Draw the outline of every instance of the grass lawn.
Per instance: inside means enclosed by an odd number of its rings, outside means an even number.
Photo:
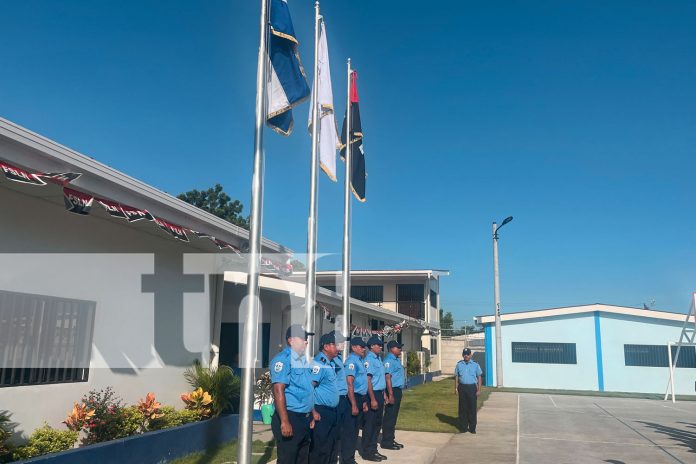
[[[233,462],[237,462],[237,445],[236,441],[232,441],[222,446],[203,453],[195,453],[171,462],[171,464],[220,464]],[[277,458],[273,440],[267,443],[258,440],[253,442],[252,447],[252,464],[264,464]]]
[[[435,432],[447,432],[454,433],[458,431],[456,424],[458,419],[458,400],[454,393],[454,378],[450,377],[440,381],[427,383],[404,391],[396,429],[405,430]],[[490,389],[482,386],[482,392],[478,399],[478,409],[490,395]]]

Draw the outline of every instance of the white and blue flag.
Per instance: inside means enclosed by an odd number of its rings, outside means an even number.
[[[310,95],[310,91],[297,49],[298,45],[288,7],[287,0],[271,0],[270,21],[270,35],[269,54],[271,67],[268,74],[267,93],[267,124],[277,132],[286,136],[291,133],[293,126],[292,108],[302,102]]]

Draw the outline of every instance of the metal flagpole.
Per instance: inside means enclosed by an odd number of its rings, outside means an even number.
[[[247,283],[246,312],[242,350],[242,378],[240,398],[238,464],[251,464],[252,427],[253,389],[255,378],[256,352],[258,333],[259,307],[259,273],[263,208],[263,181],[264,173],[263,128],[265,112],[266,84],[268,53],[269,0],[261,0],[260,23],[260,42],[257,63],[256,100],[254,154],[249,242],[249,265]]]
[[[313,105],[311,110],[312,120],[312,129],[311,133],[312,139],[310,182],[310,200],[308,224],[307,259],[307,267],[305,292],[306,332],[314,332],[315,320],[316,280],[317,225],[318,197],[318,186],[319,112],[319,57],[320,11],[319,2],[315,1],[315,7],[314,84],[312,91],[312,97]],[[309,336],[306,355],[310,361],[315,353],[313,348],[314,336]]]
[[[351,124],[351,83],[352,76],[351,61],[350,57],[347,61],[348,84],[346,118],[346,136],[344,196],[344,217],[343,240],[343,258],[342,281],[342,313],[343,315],[341,328],[343,336],[347,338],[349,336],[350,320],[350,296],[351,292],[350,273],[350,231],[351,209],[351,133],[352,129]],[[343,356],[344,360],[348,355],[348,343],[344,343]]]

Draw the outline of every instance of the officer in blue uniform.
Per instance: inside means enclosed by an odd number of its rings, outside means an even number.
[[[336,346],[338,354],[332,361],[335,367],[337,388],[339,396],[339,403],[337,409],[337,419],[335,453],[333,462],[337,462],[341,455],[341,451],[343,442],[344,430],[346,422],[351,416],[351,404],[348,398],[348,390],[346,378],[346,371],[345,366],[341,358],[341,354],[343,350],[346,340],[340,332],[333,331],[329,334],[333,334],[336,342]]]
[[[329,464],[336,455],[335,448],[337,436],[337,407],[339,403],[339,395],[334,360],[338,354],[334,333],[321,335],[319,343],[320,351],[315,357],[312,363],[312,380],[315,387],[314,392],[314,406],[316,422],[312,431],[309,460],[309,464]]]
[[[400,358],[403,345],[395,340],[390,340],[387,345],[387,349],[388,353],[384,360],[387,399],[385,403],[385,409],[382,429],[381,448],[386,449],[397,450],[403,448],[403,445],[395,441],[395,426],[397,421],[402,395],[402,390],[405,386],[405,377],[404,368],[401,362]]]
[[[465,432],[476,433],[477,419],[477,398],[480,394],[482,381],[482,369],[476,362],[471,359],[471,349],[465,348],[462,353],[463,359],[458,362],[455,368],[455,394],[458,395],[459,403],[459,413],[460,431]]]
[[[360,425],[367,407],[365,401],[365,397],[367,393],[367,374],[364,365],[364,359],[366,352],[366,344],[360,337],[353,337],[350,341],[351,354],[346,359],[344,363],[346,373],[347,393],[348,400],[350,404],[350,415],[344,419],[341,441],[341,464],[355,464],[355,452]]]
[[[364,460],[373,461],[379,461],[388,459],[385,455],[381,454],[377,451],[377,445],[378,435],[382,425],[384,409],[386,382],[384,367],[379,355],[381,353],[383,344],[382,340],[376,336],[372,336],[367,343],[369,351],[366,356],[364,364],[367,372],[368,380],[368,399],[369,407],[366,413],[362,439],[362,451],[361,455]]]
[[[314,334],[306,332],[301,325],[291,325],[286,332],[287,347],[272,359],[270,366],[270,370],[275,406],[271,424],[273,433],[277,446],[278,464],[306,464],[308,460],[310,441],[310,426],[314,401],[314,388],[311,377],[311,368],[304,354],[307,344],[307,336]]]

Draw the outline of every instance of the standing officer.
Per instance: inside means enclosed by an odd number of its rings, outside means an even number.
[[[403,445],[395,441],[395,426],[397,421],[402,395],[402,390],[405,385],[405,377],[403,365],[401,363],[400,358],[403,345],[395,340],[390,340],[387,345],[387,349],[388,353],[384,360],[384,367],[386,380],[387,394],[383,423],[381,443],[381,448],[386,449],[397,450],[403,448]]]
[[[345,337],[339,332],[333,331],[329,333],[334,335],[338,352],[336,357],[332,361],[335,367],[337,388],[339,396],[339,403],[337,409],[337,419],[335,451],[333,461],[335,464],[341,455],[342,446],[344,442],[342,438],[345,434],[345,425],[351,417],[351,404],[348,398],[348,388],[346,380],[346,370],[343,362],[341,358],[341,354],[343,350],[345,341]]]
[[[339,395],[336,378],[336,371],[333,361],[338,354],[334,332],[320,336],[319,345],[321,351],[315,356],[312,365],[312,380],[315,387],[314,394],[315,425],[312,431],[309,460],[309,464],[330,464],[332,457],[336,456],[335,451],[337,420],[337,407],[339,403]]]
[[[344,364],[346,372],[347,392],[348,400],[350,403],[351,412],[344,422],[341,440],[341,464],[355,464],[355,453],[358,434],[363,415],[367,408],[365,401],[365,396],[367,392],[367,374],[363,363],[366,351],[366,344],[360,337],[353,337],[350,341],[351,353],[346,359]]]
[[[310,442],[310,426],[314,400],[310,366],[304,355],[307,344],[307,336],[314,334],[306,332],[301,325],[291,325],[286,332],[287,347],[271,360],[271,380],[273,384],[273,393],[275,404],[275,411],[273,415],[271,424],[274,437],[277,444],[278,464],[306,464],[308,459]]]
[[[374,461],[385,460],[388,458],[377,451],[377,444],[378,436],[382,423],[384,409],[386,381],[385,376],[384,366],[381,360],[378,356],[382,350],[383,343],[378,336],[372,336],[367,343],[369,350],[365,359],[365,366],[368,378],[367,383],[368,384],[369,406],[365,418],[365,423],[363,431],[362,450],[362,458],[369,461]]]
[[[455,368],[455,393],[459,399],[459,411],[460,431],[465,432],[476,433],[477,419],[477,398],[480,394],[482,381],[482,370],[478,364],[471,359],[471,349],[465,348],[462,353],[463,359],[458,362]]]

